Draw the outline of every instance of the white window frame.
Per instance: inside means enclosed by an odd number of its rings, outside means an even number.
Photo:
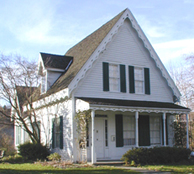
[[[15,141],[16,145],[17,145],[21,144],[21,143],[22,129],[20,125],[16,125],[15,130],[16,128],[15,132],[16,130],[16,143]]]
[[[47,86],[46,77],[46,73],[43,73],[42,77],[41,78],[41,94],[47,93],[46,92],[47,88],[46,84]]]
[[[154,145],[153,146],[157,145],[161,145],[161,141],[162,143],[161,138],[161,117],[157,116],[151,116],[150,119],[150,145]],[[158,119],[159,120],[158,125],[156,125],[156,121],[154,120]],[[154,142],[156,141],[157,138],[158,140],[158,142]],[[155,135],[157,134],[158,136]]]
[[[145,68],[141,67],[134,66],[134,77],[135,89],[135,93],[138,94],[144,94],[145,92],[145,86],[144,73],[144,69]],[[136,73],[137,75],[136,70],[139,69],[140,69],[142,73],[142,79],[136,79]],[[142,82],[142,92],[138,92],[137,89],[137,82]]]
[[[60,146],[60,117],[56,117],[58,118],[55,118],[54,130],[54,134],[55,138],[54,145],[55,148],[59,148]]]
[[[136,133],[135,130],[135,116],[127,115],[123,115],[123,142],[123,146],[134,146],[135,144],[135,138],[136,140],[135,133]],[[133,134],[133,137],[129,137],[125,138],[125,135],[124,134],[127,133],[131,135]],[[124,139],[129,139],[128,140],[132,142],[130,143],[126,143],[126,140]],[[127,123],[126,119],[129,119],[131,121],[133,122],[129,122]],[[126,125],[128,126],[125,126]]]
[[[119,64],[111,63],[109,63],[109,89],[110,87],[109,91],[112,92],[119,92],[120,90],[120,68]],[[110,67],[113,66],[117,66],[117,73],[118,71],[117,76],[118,77],[111,76],[111,68]],[[116,90],[114,90],[112,84],[114,84],[113,82],[111,85],[111,81],[114,80],[116,80],[118,83],[118,87],[117,85],[118,89]]]

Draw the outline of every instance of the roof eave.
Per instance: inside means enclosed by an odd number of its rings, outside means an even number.
[[[90,104],[90,109],[96,110],[111,111],[117,111],[128,112],[126,111],[133,112],[145,112],[152,113],[150,112],[158,113],[162,113],[179,114],[186,114],[190,113],[191,110],[189,109],[182,109],[166,108],[162,108],[146,107],[138,107],[132,106],[134,107],[130,106],[121,106],[111,105],[113,106],[108,105],[104,105]]]

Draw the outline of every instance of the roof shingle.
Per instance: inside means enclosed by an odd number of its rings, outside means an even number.
[[[65,56],[72,56],[73,58],[73,63],[66,73],[61,76],[55,83],[48,92],[49,93],[53,93],[63,89],[67,87],[83,66],[105,37],[116,23],[120,18],[122,15],[126,10],[126,9],[120,13],[111,20],[102,26],[84,39],[66,52]]]
[[[40,53],[41,56],[44,64],[45,68],[52,68],[61,69],[65,70],[66,68],[73,59],[73,57],[69,56],[59,55],[44,53]]]
[[[189,112],[189,109],[185,107],[181,106],[172,103],[162,102],[148,101],[144,101],[126,100],[111,99],[97,98],[89,98],[79,97],[79,99],[83,100],[91,104],[99,105],[114,106],[123,106],[134,107],[151,108],[160,108],[175,109],[188,110]]]

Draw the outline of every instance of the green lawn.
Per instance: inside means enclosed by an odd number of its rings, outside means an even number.
[[[135,173],[134,171],[123,169],[118,169],[115,167],[94,167],[96,168],[91,167],[77,168],[72,168],[62,169],[56,168],[49,166],[43,166],[39,164],[32,164],[28,163],[22,164],[6,164],[1,163],[0,166],[0,174],[40,174],[92,174],[90,173],[99,174],[122,174]]]
[[[194,165],[151,165],[147,166],[144,166],[142,167],[150,170],[163,171],[171,171],[173,173],[194,173]]]

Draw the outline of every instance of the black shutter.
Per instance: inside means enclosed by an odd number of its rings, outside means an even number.
[[[126,76],[125,69],[125,65],[120,65],[120,92],[126,92]]]
[[[63,149],[63,116],[60,116],[60,149]]]
[[[135,93],[135,87],[134,74],[134,66],[129,66],[129,92],[131,93]]]
[[[139,146],[150,146],[150,131],[149,120],[149,116],[143,115],[144,116],[139,116],[139,120],[138,124],[139,130]]]
[[[55,148],[55,119],[52,119],[52,148]]]
[[[115,115],[115,119],[116,129],[116,147],[123,147],[123,116],[121,115]]]
[[[103,62],[103,91],[109,91],[109,64],[105,62]]]
[[[150,94],[150,77],[149,68],[144,68],[144,73],[145,87],[145,94]]]
[[[166,114],[166,145],[170,145],[168,143],[168,118]]]

